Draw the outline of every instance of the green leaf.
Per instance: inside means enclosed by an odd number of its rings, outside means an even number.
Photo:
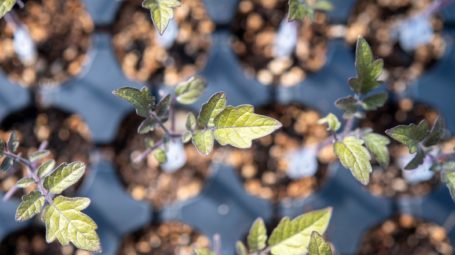
[[[14,6],[16,2],[16,0],[0,0],[0,18],[4,17],[4,15],[10,11]]]
[[[445,128],[445,124],[444,120],[440,117],[438,117],[428,136],[426,137],[424,142],[424,146],[428,147],[436,145],[449,137],[449,132]]]
[[[174,14],[173,8],[180,6],[180,1],[176,0],[144,0],[142,4],[143,7],[149,9],[151,14],[151,17],[155,27],[162,36]]]
[[[55,194],[59,194],[69,187],[78,182],[80,178],[84,175],[85,171],[85,164],[81,162],[73,162],[69,164],[63,164],[51,174],[44,179],[44,187],[51,193]]]
[[[37,214],[41,212],[41,210],[44,205],[45,201],[45,197],[40,194],[40,192],[36,191],[30,193],[23,196],[22,197],[22,201],[19,205],[16,211],[16,215],[15,217],[16,221],[24,221],[30,219]]]
[[[418,146],[417,151],[414,157],[405,167],[406,170],[410,170],[415,169],[420,165],[424,163],[424,160],[426,156],[426,153],[419,147]]]
[[[204,155],[208,155],[213,149],[214,143],[214,136],[212,131],[210,130],[199,130],[201,131],[196,131],[193,133],[192,140],[193,145],[195,146],[200,153]]]
[[[386,134],[397,141],[405,145],[409,148],[409,152],[412,154],[416,153],[417,149],[417,145],[426,137],[429,131],[429,124],[424,119],[417,125],[413,124],[407,125],[400,125],[385,131]]]
[[[191,131],[185,131],[182,136],[182,142],[185,143],[189,142],[192,138],[192,136],[193,136]]]
[[[378,163],[384,168],[385,168],[389,165],[390,159],[389,151],[388,150],[387,145],[390,144],[390,140],[385,136],[374,133],[369,133],[362,137],[365,143],[365,144],[368,149],[372,154]]]
[[[239,255],[248,255],[247,249],[243,243],[239,241],[237,241],[236,244],[236,254]]]
[[[366,98],[362,100],[362,106],[365,110],[369,111],[370,110],[375,110],[383,106],[387,100],[388,98],[388,93],[386,92],[383,92],[367,97]]]
[[[189,114],[188,112],[186,123],[186,129],[190,131],[194,131],[196,129],[197,125],[197,121],[195,116],[191,111]]]
[[[222,145],[226,145],[228,144],[238,148],[250,148],[253,140],[268,135],[282,126],[280,122],[272,118],[253,113],[254,109],[252,105],[242,105],[237,107],[229,106],[218,115],[214,120],[215,128],[214,134],[217,141]]]
[[[161,164],[163,164],[167,162],[167,156],[165,150],[161,148],[154,150],[153,155],[156,160]]]
[[[226,103],[227,103],[225,94],[221,92],[215,94],[210,98],[208,102],[203,105],[198,117],[198,123],[200,127],[213,127],[214,125],[214,120],[226,107]]]
[[[56,163],[55,160],[49,160],[40,165],[37,172],[39,178],[43,178],[49,174],[51,173],[54,168]]]
[[[335,106],[340,109],[344,112],[344,117],[347,118],[351,117],[357,110],[357,107],[358,101],[355,97],[351,96],[346,96],[348,97],[341,98],[337,100],[336,99]]]
[[[313,6],[314,9],[316,10],[325,11],[329,11],[333,10],[333,6],[331,2],[326,0],[319,0],[321,1],[317,1]]]
[[[289,8],[288,21],[302,20],[306,17],[310,17],[312,19],[314,14],[314,10],[309,6],[307,4],[303,4],[301,0],[289,0]]]
[[[171,96],[170,95],[166,95],[157,105],[156,108],[156,113],[159,118],[163,121],[167,121],[167,120],[169,117],[169,111],[171,106],[172,100]]]
[[[149,116],[149,111],[152,111],[155,105],[155,100],[152,96],[150,91],[146,86],[140,90],[134,88],[128,87],[123,87],[125,88],[120,88],[113,91],[113,94],[125,100],[134,106],[138,115],[145,118]]]
[[[35,162],[43,159],[48,156],[49,156],[50,152],[47,150],[39,150],[41,151],[37,151],[29,155],[29,159],[31,162]]]
[[[207,85],[205,80],[200,77],[195,76],[197,77],[193,77],[186,81],[180,84],[176,89],[176,101],[182,104],[191,104],[196,102],[203,93]]]
[[[208,249],[204,248],[199,248],[201,249],[196,249],[195,251],[196,255],[217,255],[214,252]]]
[[[442,177],[443,182],[445,182],[449,190],[453,200],[455,200],[455,171],[444,171]]]
[[[4,171],[8,171],[13,165],[14,164],[14,160],[11,158],[4,158],[1,165],[0,166],[0,170]]]
[[[330,246],[323,238],[319,233],[315,232],[313,232],[311,236],[309,247],[309,255],[332,255],[332,252]]]
[[[59,196],[54,199],[52,204],[47,205],[44,210],[42,215],[42,219],[46,227],[46,241],[49,243],[57,239],[62,245],[68,245],[71,241],[77,248],[95,252],[101,252],[100,240],[96,232],[97,226],[95,222],[90,217],[80,211],[89,206],[90,202],[89,198],[68,198],[63,196]]]
[[[327,129],[328,131],[332,131],[334,132],[338,131],[341,126],[341,124],[337,117],[334,115],[335,114],[329,113],[326,117],[319,120],[318,123],[321,124],[327,124],[328,128]]]
[[[249,233],[247,238],[248,246],[251,252],[257,252],[265,248],[266,246],[267,236],[267,232],[266,227],[263,220],[259,218],[255,221],[250,229]]]
[[[372,51],[369,45],[365,39],[360,37],[357,42],[356,51],[356,62],[355,64],[357,72],[357,77],[350,79],[349,83],[353,91],[358,94],[365,94],[369,92],[380,85],[379,77],[383,71],[383,59],[374,60]]]
[[[5,145],[4,141],[0,139],[0,157],[2,157],[4,155]]]
[[[156,120],[149,117],[146,117],[148,118],[144,119],[138,127],[138,128],[137,132],[140,134],[146,134],[154,130],[156,124]]]
[[[332,211],[331,207],[326,209],[318,210],[304,214],[292,220],[288,218],[283,218],[277,227],[273,231],[268,241],[268,243],[271,248],[271,253],[274,255],[298,255],[307,253],[310,241],[310,237],[313,232],[317,232],[321,234],[324,234],[328,226],[331,216]]]
[[[334,146],[335,152],[340,161],[344,167],[349,169],[352,173],[355,178],[363,184],[367,185],[369,181],[369,176],[372,170],[372,167],[370,161],[371,157],[367,149],[363,145],[363,141],[357,138],[352,136],[348,136],[341,142],[337,141]]]
[[[33,178],[23,177],[25,178],[20,179],[16,184],[17,187],[21,188],[25,188],[31,185],[35,182]]]
[[[7,147],[10,152],[16,152],[19,146],[19,142],[18,140],[16,131],[12,131],[7,144]]]

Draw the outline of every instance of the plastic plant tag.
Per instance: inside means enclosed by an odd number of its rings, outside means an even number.
[[[166,156],[167,154],[167,160],[163,165],[162,163],[161,168],[166,172],[171,173],[175,172],[181,168],[186,162],[187,159],[185,154],[184,147],[183,143],[179,140],[171,140],[167,145]]]
[[[425,15],[418,15],[420,16],[413,17],[402,22],[398,27],[396,31],[400,45],[405,51],[409,52],[413,51],[420,46],[430,43],[430,42],[434,35],[430,20]]]
[[[281,23],[277,33],[275,37],[273,48],[273,55],[278,58],[287,57],[291,56],[295,49],[297,43],[298,37],[298,22],[289,22],[286,17]]]
[[[314,146],[312,147],[304,147],[292,152],[287,155],[288,169],[287,173],[289,178],[294,179],[301,179],[299,178],[314,176],[317,171],[318,167],[317,156],[317,150]]]
[[[171,19],[167,27],[166,32],[162,35],[160,35],[157,31],[156,34],[157,42],[163,47],[167,49],[171,48],[173,45],[177,37],[179,32],[179,28],[177,22],[173,19]]]
[[[416,169],[410,170],[402,170],[403,172],[403,176],[406,181],[411,184],[414,184],[430,180],[433,176],[434,172],[430,169],[433,164],[431,158],[427,155],[424,160],[423,164],[419,165]],[[398,163],[401,169],[405,169],[403,168],[414,158],[415,154],[410,154],[405,156],[404,156],[399,159]]]
[[[36,61],[37,57],[37,53],[35,44],[32,39],[26,27],[22,26],[17,26],[14,33],[14,38],[13,43],[14,49],[19,58],[23,63],[28,65],[32,64]]]

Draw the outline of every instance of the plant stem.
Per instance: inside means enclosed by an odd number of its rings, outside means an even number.
[[[152,147],[148,148],[133,160],[135,162],[133,163],[138,163],[145,159],[149,154],[158,148],[165,143],[163,138],[156,143]]]

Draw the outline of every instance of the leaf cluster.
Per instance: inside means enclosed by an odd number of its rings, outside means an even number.
[[[316,10],[317,11],[330,11],[334,8],[330,1],[326,0],[318,0],[311,4],[309,3],[305,0],[289,0],[289,6],[288,19],[289,21],[302,20],[306,17],[310,18],[312,21],[314,18]]]
[[[46,229],[46,240],[48,243],[58,240],[62,245],[66,245],[71,242],[78,248],[94,252],[101,252],[100,240],[96,232],[97,226],[95,222],[88,216],[81,211],[89,206],[90,202],[88,198],[79,197],[71,198],[61,195],[63,191],[78,182],[85,172],[85,164],[81,162],[63,163],[57,166],[55,161],[49,158],[50,152],[44,149],[32,153],[26,158],[22,158],[20,154],[16,154],[19,144],[16,133],[12,132],[7,142],[0,140],[0,157],[4,157],[0,168],[5,172],[19,164],[24,165],[28,171],[27,175],[22,178],[15,184],[14,189],[26,188],[35,186],[36,188],[28,194],[23,195],[20,203],[16,211],[15,219],[18,221],[26,221],[41,213],[41,220],[45,223]]]

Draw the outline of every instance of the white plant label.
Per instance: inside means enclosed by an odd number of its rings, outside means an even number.
[[[304,147],[294,151],[287,155],[288,167],[288,171],[287,173],[289,178],[294,179],[301,179],[299,178],[314,176],[316,173],[318,168],[317,155],[317,147]]]
[[[423,164],[422,164],[415,169],[411,170],[404,170],[404,167],[414,158],[415,154],[412,154],[401,157],[398,162],[398,163],[403,172],[403,176],[406,181],[411,184],[414,184],[430,180],[433,176],[434,172],[430,170],[430,169],[432,165],[432,161],[430,157],[429,156],[425,157]]]
[[[281,23],[275,38],[273,48],[273,55],[277,58],[287,57],[291,56],[295,49],[297,44],[298,36],[298,22],[290,22],[285,18]]]
[[[34,63],[36,61],[37,57],[37,52],[35,44],[32,39],[30,35],[30,34],[25,26],[17,26],[14,35],[13,45],[16,53],[21,61],[22,62],[29,65]]]
[[[404,21],[400,24],[396,32],[397,34],[400,45],[405,51],[409,52],[413,51],[420,46],[430,43],[434,35],[433,29],[430,21],[427,16],[417,16]]]
[[[187,159],[185,154],[184,147],[183,143],[179,140],[171,140],[167,145],[166,156],[167,154],[167,159],[166,163],[162,164],[161,167],[165,172],[169,173],[173,173],[180,169],[185,164]]]
[[[156,31],[156,36],[158,43],[158,44],[167,49],[171,48],[174,44],[174,43],[177,38],[179,32],[179,28],[177,22],[173,19],[171,19],[169,23],[165,33],[161,35],[157,32]]]

